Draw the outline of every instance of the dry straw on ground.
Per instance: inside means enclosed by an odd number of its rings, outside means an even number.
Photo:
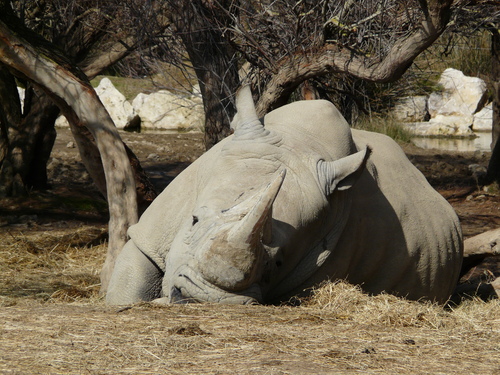
[[[450,309],[424,302],[411,302],[388,295],[369,297],[357,287],[344,283],[327,283],[314,291],[314,295],[300,306],[225,306],[208,304],[160,306],[148,303],[122,307],[107,307],[98,296],[98,273],[105,249],[103,245],[95,245],[102,233],[102,228],[83,226],[79,228],[48,232],[41,230],[11,230],[0,233],[0,319],[1,324],[0,357],[0,373],[29,374],[337,374],[355,373],[386,374],[441,373],[493,374],[500,373],[500,302],[472,300]]]

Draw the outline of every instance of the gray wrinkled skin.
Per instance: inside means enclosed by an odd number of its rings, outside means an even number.
[[[203,302],[247,304],[282,301],[325,280],[345,279],[361,286],[369,293],[387,292],[417,300],[421,298],[445,302],[456,285],[462,260],[462,235],[457,217],[450,205],[432,189],[423,176],[408,160],[397,144],[386,136],[351,129],[335,107],[327,101],[306,101],[289,104],[270,113],[264,119],[264,126],[257,120],[248,90],[242,89],[238,97],[238,114],[233,122],[235,134],[216,145],[179,175],[151,205],[137,224],[129,229],[130,240],[118,257],[106,298],[109,304],[125,304],[154,300],[164,303]]]

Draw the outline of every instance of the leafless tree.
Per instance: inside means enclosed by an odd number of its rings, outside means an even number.
[[[110,212],[110,223],[108,255],[101,277],[105,289],[114,263],[114,259],[125,243],[127,228],[137,221],[137,210],[135,184],[131,167],[125,149],[114,124],[86,77],[60,54],[54,46],[38,38],[36,34],[32,34],[19,23],[15,17],[11,16],[8,21],[0,20],[0,61],[17,75],[28,80],[46,93],[59,107],[72,125],[72,129],[85,127],[90,131],[96,142],[102,159],[103,168],[106,178],[106,189]],[[5,7],[2,12],[10,13]],[[86,159],[84,153],[81,158]]]
[[[4,20],[19,19],[22,26],[29,29],[40,38],[46,39],[58,46],[58,53],[67,57],[70,63],[79,67],[87,77],[91,79],[141,45],[146,43],[142,40],[148,36],[137,32],[133,29],[135,8],[144,2],[135,1],[119,2],[113,0],[105,3],[94,0],[45,0],[43,1],[13,1],[13,8],[6,1],[2,2],[4,10],[0,18]],[[59,114],[59,109],[45,93],[39,90],[28,80],[18,77],[16,83],[8,69],[0,66],[0,78],[3,85],[0,91],[0,111],[4,114],[3,125],[6,130],[3,140],[4,157],[0,164],[0,195],[13,195],[22,194],[26,189],[42,189],[47,187],[46,163],[49,157],[55,137],[54,121]],[[89,172],[99,189],[106,197],[106,186],[99,153],[94,139],[85,128],[73,129],[80,151],[86,155],[87,164],[92,160],[92,166],[87,165]],[[155,194],[142,171],[134,155],[126,149],[135,167],[135,176],[141,208],[154,199]],[[26,86],[23,112],[16,85],[19,81]],[[147,14],[148,8],[142,4],[141,11]]]
[[[434,42],[445,29],[450,18],[452,1],[411,1],[393,1],[385,0],[356,2],[352,1],[277,1],[241,2],[237,16],[233,16],[233,25],[225,30],[231,37],[231,43],[251,65],[250,73],[255,84],[259,89],[260,96],[257,108],[260,115],[284,104],[301,83],[311,79],[337,73],[338,79],[346,75],[373,82],[388,82],[397,80],[409,67],[417,56]]]
[[[96,184],[108,201],[110,214],[108,254],[101,274],[102,288],[104,293],[114,265],[114,259],[125,243],[127,228],[137,221],[137,196],[145,203],[140,209],[154,199],[155,193],[142,171],[135,155],[123,144],[111,119],[89,83],[89,79],[124,56],[140,42],[139,35],[133,35],[120,18],[132,20],[126,17],[128,8],[116,4],[108,9],[112,14],[105,12],[96,1],[65,2],[55,0],[35,2],[17,2],[17,10],[24,20],[17,16],[8,1],[0,1],[0,102],[0,183],[6,195],[13,185],[20,193],[34,175],[32,164],[37,163],[44,167],[51,149],[54,135],[54,121],[60,109],[68,119],[84,164]],[[21,107],[14,76],[26,84],[27,92],[24,112]],[[126,3],[128,7],[139,6],[144,14],[148,9],[139,1]],[[65,21],[62,31],[53,25],[61,16]],[[44,38],[50,31],[52,42]],[[97,7],[85,9],[89,4]],[[32,9],[31,4],[40,7]]]
[[[286,103],[297,89],[307,87],[311,93],[319,82],[329,91],[342,91],[341,83],[349,79],[376,82],[391,82],[397,80],[408,68],[416,57],[436,40],[445,29],[452,13],[452,0],[367,0],[363,1],[301,0],[294,1],[282,0],[245,1],[231,0],[168,0],[166,16],[172,21],[171,36],[177,37],[181,44],[170,41],[163,51],[168,50],[171,63],[176,51],[172,51],[172,45],[182,45],[182,49],[177,51],[177,65],[183,65],[183,58],[187,55],[197,75],[203,96],[206,115],[205,140],[207,149],[229,133],[229,123],[234,111],[232,96],[238,84],[237,68],[244,67],[246,78],[252,82],[260,115]],[[331,84],[332,75],[339,83]]]

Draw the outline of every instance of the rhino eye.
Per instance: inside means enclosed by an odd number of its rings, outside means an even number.
[[[198,223],[199,220],[197,216],[193,215],[192,218],[192,226],[193,226],[197,223]]]

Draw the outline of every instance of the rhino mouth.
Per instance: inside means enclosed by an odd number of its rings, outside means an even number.
[[[187,265],[177,271],[170,288],[169,293],[169,297],[170,303],[191,303],[210,302],[226,304],[258,304],[262,301],[260,285],[253,284],[248,288],[236,294],[222,289],[212,284],[205,280],[194,270]]]

